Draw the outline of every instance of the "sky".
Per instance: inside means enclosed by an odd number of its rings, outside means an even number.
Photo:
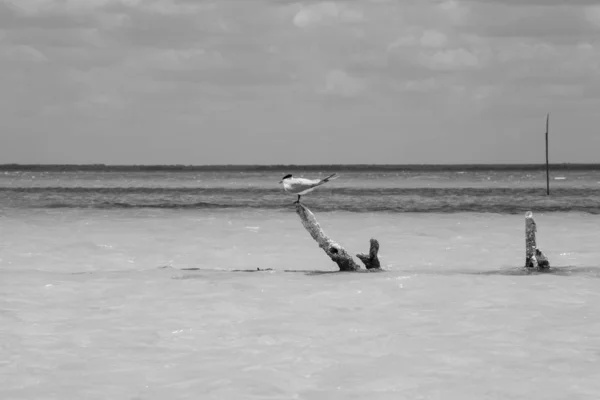
[[[540,163],[545,161],[544,137],[546,113],[550,113],[550,162],[600,162],[600,5],[597,0],[350,0],[341,1],[233,0],[1,0],[0,9],[0,163],[213,164],[319,164]]]

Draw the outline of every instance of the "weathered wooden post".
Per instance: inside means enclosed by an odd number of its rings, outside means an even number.
[[[356,255],[365,265],[367,269],[381,269],[380,263],[378,257],[379,243],[376,239],[370,238],[370,249],[369,254],[360,253]]]
[[[547,191],[547,195],[550,195],[550,189],[549,168],[549,113],[547,114],[546,123],[546,130],[545,134],[546,148],[546,175]]]
[[[533,213],[529,211],[525,213],[526,258],[525,266],[526,268],[543,269],[550,267],[549,261],[545,255],[537,248],[536,239],[537,226],[533,218]]]
[[[341,245],[337,243],[327,236],[320,226],[313,213],[301,203],[296,203],[296,212],[299,216],[303,225],[313,238],[325,252],[338,266],[341,271],[359,271],[361,268],[346,251]],[[365,265],[368,270],[375,269],[380,269],[380,263],[378,259],[379,242],[375,239],[370,239],[370,251],[368,255],[363,253],[356,255]]]

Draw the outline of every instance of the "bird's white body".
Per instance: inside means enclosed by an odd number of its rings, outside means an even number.
[[[284,178],[281,182],[285,191],[289,193],[298,195],[298,202],[301,195],[304,195],[311,192],[316,188],[327,182],[332,179],[336,179],[338,177],[336,173],[323,179],[314,179],[296,178],[291,176]]]
[[[282,182],[285,191],[289,193],[303,195],[308,193],[312,191],[319,185],[320,181],[319,179],[314,180],[301,178],[288,178]]]

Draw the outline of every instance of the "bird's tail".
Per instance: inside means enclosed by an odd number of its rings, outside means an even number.
[[[323,179],[319,182],[320,184],[323,183],[328,182],[330,180],[336,179],[340,176],[336,173],[333,174]]]

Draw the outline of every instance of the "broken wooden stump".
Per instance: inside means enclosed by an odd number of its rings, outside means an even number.
[[[338,266],[341,271],[359,271],[361,268],[353,259],[342,246],[327,236],[320,226],[313,213],[301,203],[296,203],[296,212],[299,216],[303,225],[313,238],[325,252]],[[356,256],[364,263],[367,270],[380,270],[380,263],[378,258],[379,242],[375,239],[370,239],[370,249],[369,254],[360,253]]]
[[[537,248],[536,239],[537,226],[533,218],[533,213],[529,211],[525,213],[526,255],[525,267],[539,270],[549,268],[550,266],[549,261],[542,251]]]
[[[370,238],[370,249],[369,254],[361,253],[356,255],[365,265],[366,269],[380,269],[380,263],[378,257],[379,243],[376,239]]]

